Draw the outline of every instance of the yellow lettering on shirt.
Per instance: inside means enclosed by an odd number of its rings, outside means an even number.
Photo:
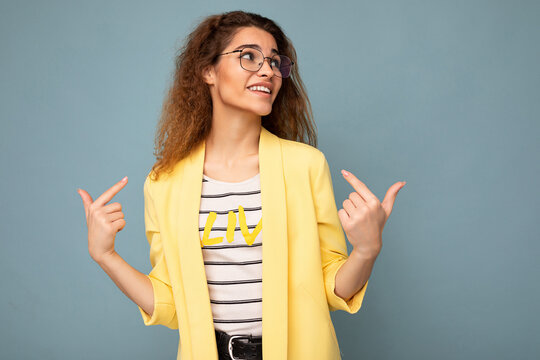
[[[206,222],[203,234],[203,238],[201,241],[201,247],[209,245],[212,245],[217,244],[222,242],[223,238],[224,237],[217,237],[209,239],[210,231],[211,233],[212,226],[215,221],[217,217],[217,213],[215,212],[210,212]]]
[[[239,205],[239,219],[241,231],[244,238],[247,244],[251,246],[254,242],[257,236],[261,230],[262,228],[262,217],[259,221],[252,233],[249,233],[249,230],[247,225],[246,218],[243,207]]]
[[[227,241],[230,243],[234,241],[234,234],[237,220],[234,212],[231,209],[228,214],[228,222],[226,234]]]
[[[262,229],[262,217],[259,221],[254,230],[250,233],[247,225],[246,216],[243,207],[239,205],[239,220],[241,232],[246,243],[251,246]],[[205,246],[217,244],[223,242],[223,237],[209,238],[213,225],[217,217],[217,212],[210,212],[205,225],[202,240],[200,240],[201,248]],[[233,242],[237,219],[233,211],[229,211],[228,216],[228,221],[226,233],[226,238],[229,243]]]

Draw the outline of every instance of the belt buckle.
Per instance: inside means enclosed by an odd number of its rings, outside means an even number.
[[[229,340],[228,345],[229,356],[234,360],[242,360],[242,359],[234,357],[233,354],[232,343],[233,339],[240,338],[250,339],[250,336],[242,335],[232,335]]]

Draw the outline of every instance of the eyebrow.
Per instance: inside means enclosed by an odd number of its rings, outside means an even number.
[[[242,44],[244,45],[240,45],[233,50],[237,50],[241,48],[248,47],[252,47],[262,51],[261,47],[259,45],[255,44]],[[278,54],[278,50],[273,48],[271,49],[273,53]]]

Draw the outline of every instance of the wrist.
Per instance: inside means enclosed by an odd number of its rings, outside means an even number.
[[[371,250],[359,248],[353,248],[352,252],[351,252],[350,256],[360,259],[367,260],[375,260],[378,256],[380,252],[380,250]]]
[[[99,256],[95,257],[93,257],[94,261],[101,266],[108,263],[111,259],[118,255],[116,252],[117,251],[112,250],[112,251],[104,253]]]

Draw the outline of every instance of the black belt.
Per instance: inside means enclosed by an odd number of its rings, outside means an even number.
[[[220,360],[234,360],[238,359],[255,360],[262,360],[262,336],[242,335],[230,335],[222,331],[215,330],[217,347]]]

